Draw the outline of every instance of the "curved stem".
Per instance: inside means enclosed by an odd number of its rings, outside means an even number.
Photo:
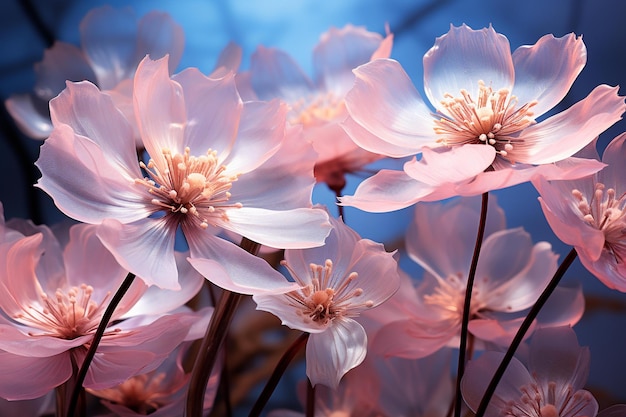
[[[486,224],[488,201],[488,191],[482,194],[480,217],[475,245],[470,267],[469,272],[465,296],[461,328],[456,384],[455,405],[455,417],[460,417],[462,405],[461,384],[461,380],[463,376],[467,359],[466,359],[468,335],[468,330],[471,302],[471,298],[478,260],[483,241]]]
[[[266,405],[285,371],[290,363],[300,350],[305,346],[310,334],[305,332],[300,335],[290,346],[280,359],[270,378],[268,380],[262,392],[255,403],[249,414],[249,417],[258,417]]]
[[[221,347],[226,337],[230,324],[238,306],[244,296],[241,294],[231,292],[225,290],[222,295],[215,309],[203,340],[191,374],[187,396],[186,409],[186,417],[201,417],[203,412],[204,396],[210,375],[213,369]],[[257,255],[261,245],[243,237],[240,247],[253,255]]]
[[[74,417],[76,406],[80,396],[83,391],[83,383],[90,365],[94,357],[100,342],[112,316],[119,303],[132,284],[135,278],[135,274],[129,272],[110,302],[105,311],[81,366],[77,375],[68,408],[67,417]]]
[[[476,417],[481,417],[484,415],[498,384],[503,376],[515,353],[524,338],[525,335],[538,314],[558,285],[565,272],[576,258],[577,254],[576,250],[572,248],[555,273],[553,277],[535,303],[522,323],[508,349],[499,366],[493,376],[485,392],[476,412]]]

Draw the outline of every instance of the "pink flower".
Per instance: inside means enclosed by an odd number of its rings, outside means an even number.
[[[407,278],[401,285],[401,290],[382,307],[377,319],[382,325],[374,337],[373,349],[383,354],[411,358],[424,357],[445,346],[458,346],[464,301],[479,215],[479,200],[475,199],[458,199],[448,204],[425,203],[416,205],[414,220],[407,231],[406,246],[410,258],[425,269],[424,277],[416,288]],[[486,342],[505,346],[509,344],[525,316],[556,271],[558,257],[547,242],[532,243],[529,235],[521,228],[505,229],[503,212],[491,198],[489,206],[485,236],[478,262],[471,301],[469,331],[476,340],[476,348],[483,348]],[[539,325],[575,324],[583,314],[584,301],[580,287],[572,288],[558,288],[537,321]],[[368,314],[368,320],[372,320],[373,314]]]
[[[29,399],[39,397],[68,379],[76,366],[80,367],[104,311],[126,274],[96,236],[96,225],[77,225],[71,228],[67,245],[63,247],[47,227],[22,224],[17,227],[27,232],[26,236],[0,222],[0,260],[0,309],[3,313],[0,317],[0,360],[4,366],[0,379],[0,396],[9,399]],[[197,321],[205,327],[209,316],[185,312],[164,314],[161,306],[154,306],[149,315],[130,316],[128,313],[147,289],[141,280],[135,280],[116,310],[100,344],[85,381],[85,387],[102,388],[120,383],[136,373],[153,369],[183,340],[202,337],[202,331],[194,326]],[[188,300],[188,295],[171,293],[170,307],[179,307]]]
[[[590,356],[588,347],[579,347],[575,332],[569,327],[542,328],[536,331],[531,341],[527,367],[514,357],[495,392],[485,414],[486,417],[494,417],[503,415],[537,417],[596,417],[599,405],[590,392],[582,389],[588,377]],[[485,352],[477,359],[469,362],[462,383],[462,393],[467,404],[474,412],[478,407],[492,375],[499,365],[504,354],[499,352]]]
[[[178,274],[174,256],[174,243],[177,230],[181,230],[190,248],[190,257],[208,260],[211,272],[208,278],[224,285],[245,282],[254,287],[269,288],[275,284],[284,286],[284,279],[264,261],[249,254],[235,245],[216,236],[221,227],[267,246],[282,248],[318,246],[322,244],[330,229],[325,212],[309,208],[313,180],[310,166],[301,166],[294,181],[281,170],[256,176],[255,171],[280,151],[285,135],[285,108],[278,101],[242,103],[235,87],[234,76],[231,72],[221,78],[207,78],[195,69],[188,69],[170,79],[167,57],[154,62],[146,57],[138,67],[134,87],[134,105],[142,141],[150,158],[145,163],[137,161],[131,128],[109,97],[89,82],[69,83],[67,89],[51,102],[51,112],[55,130],[42,147],[38,165],[43,175],[38,185],[53,197],[58,207],[69,216],[83,222],[101,225],[98,236],[124,267],[142,277],[147,283],[170,289],[179,289]]]
[[[366,331],[354,318],[364,311],[381,304],[398,289],[397,264],[391,253],[387,253],[381,245],[360,237],[339,220],[331,219],[333,227],[324,247],[301,250],[286,250],[284,264],[300,288],[284,294],[260,294],[253,297],[258,309],[270,312],[279,317],[284,325],[310,333],[306,349],[306,359],[307,375],[313,385],[320,384],[335,388],[344,374],[361,363],[365,357],[367,342]]]
[[[48,112],[48,101],[54,97],[64,89],[66,80],[78,81],[91,80],[103,90],[114,90],[121,82],[132,78],[139,62],[148,54],[155,59],[170,54],[170,71],[174,71],[180,60],[184,46],[184,35],[181,27],[174,22],[168,14],[160,12],[150,12],[138,20],[130,9],[114,9],[108,5],[90,11],[82,20],[80,26],[81,48],[62,42],[57,42],[49,49],[45,51],[43,60],[34,66],[37,79],[33,94],[12,95],[6,102],[7,109],[23,132],[28,136],[37,139],[44,139],[49,136],[53,128]]]
[[[241,76],[246,88],[251,88],[255,96],[265,100],[278,97],[286,101],[290,107],[288,118],[289,123],[302,125],[304,139],[311,142],[319,156],[315,168],[315,175],[317,182],[326,182],[331,189],[339,191],[345,186],[345,174],[359,170],[365,165],[382,157],[356,146],[339,125],[347,116],[344,99],[345,95],[354,83],[353,69],[373,59],[389,57],[394,36],[388,35],[384,38],[377,33],[369,32],[363,28],[348,25],[341,29],[332,28],[321,36],[320,40],[313,52],[313,62],[314,72],[313,79],[309,78],[292,58],[282,51],[261,46],[252,56],[249,73]]]
[[[545,35],[534,46],[523,46],[511,53],[507,39],[491,27],[476,31],[464,26],[451,28],[446,35],[439,37],[424,57],[424,89],[434,112],[422,98],[398,62],[385,58],[357,67],[355,87],[345,97],[350,117],[343,126],[354,141],[368,151],[394,157],[402,157],[422,153],[422,159],[406,162],[403,171],[384,170],[360,184],[354,196],[342,197],[341,203],[370,211],[389,211],[409,206],[418,201],[434,201],[457,195],[470,196],[528,181],[539,172],[550,179],[569,179],[591,174],[602,167],[598,162],[569,158],[619,119],[626,108],[623,97],[617,96],[617,87],[598,86],[584,99],[567,110],[537,123],[537,119],[560,102],[585,64],[586,52],[582,39],[570,34],[562,38]]]
[[[102,403],[117,417],[130,417],[143,416],[148,414],[153,417],[179,417],[184,409],[190,374],[186,373],[183,367],[184,356],[188,353],[189,344],[182,344],[156,369],[147,373],[133,376],[115,387],[99,390],[89,390],[90,393],[102,399]],[[205,408],[207,415],[213,405],[219,379],[221,368],[216,368],[210,378],[205,397]]]
[[[626,157],[626,133],[614,138],[604,152],[602,162],[608,165],[601,171],[589,177],[568,181],[548,181],[542,177],[533,182],[541,196],[539,200],[545,216],[552,229],[560,240],[575,247],[582,264],[595,276],[610,288],[626,292],[626,173],[624,161]],[[589,157],[599,159],[594,142],[585,151]]]

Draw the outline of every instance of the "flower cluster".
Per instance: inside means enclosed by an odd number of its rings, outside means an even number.
[[[183,29],[166,14],[153,11],[138,19],[129,11],[106,7],[91,11],[80,24],[82,47],[56,42],[36,66],[37,81],[33,94],[13,95],[5,104],[23,133],[43,141],[35,164],[42,175],[35,185],[51,197],[59,211],[75,222],[51,226],[0,217],[0,397],[11,402],[5,408],[41,416],[54,407],[57,416],[207,416],[253,392],[238,392],[258,381],[254,371],[229,384],[236,371],[264,361],[272,366],[257,374],[267,380],[249,415],[260,416],[290,361],[305,347],[306,380],[299,387],[306,416],[345,416],[486,415],[553,417],[595,416],[599,407],[592,393],[583,388],[590,365],[590,350],[580,347],[573,328],[584,315],[585,302],[581,284],[560,285],[560,280],[575,257],[607,287],[626,293],[626,202],[624,133],[613,140],[600,159],[596,150],[596,137],[621,119],[626,104],[617,87],[598,85],[585,98],[559,113],[549,113],[562,101],[587,61],[586,47],[581,37],[544,35],[534,44],[511,50],[507,38],[492,28],[451,27],[423,57],[425,100],[399,62],[391,58],[394,35],[387,26],[384,36],[353,25],[327,30],[313,51],[313,74],[310,78],[286,52],[262,45],[251,55],[249,68],[241,72],[242,48],[228,43],[209,75],[196,68],[178,69],[184,42]],[[538,190],[540,207],[557,237],[574,248],[561,263],[550,242],[536,242],[523,227],[506,228],[505,214],[491,192],[528,182]],[[383,245],[354,230],[343,209],[346,205],[370,212],[388,212],[415,206],[402,242]],[[406,158],[402,170],[382,169],[360,183],[353,195],[343,195],[349,176],[374,170],[382,158]],[[325,207],[313,200],[313,188],[325,184],[339,198],[336,207]],[[423,271],[414,275],[398,267],[406,260]],[[621,407],[599,413],[607,417],[625,414]],[[292,416],[300,412],[276,409],[270,416]],[[258,361],[259,356],[273,353],[277,360]],[[238,344],[236,334],[242,327],[245,341]],[[277,333],[280,343],[268,347]]]

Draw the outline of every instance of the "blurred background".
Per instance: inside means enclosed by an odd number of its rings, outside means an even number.
[[[292,1],[266,0],[257,2],[242,0],[148,0],[125,1],[49,0],[3,0],[0,5],[0,96],[3,101],[12,94],[32,91],[35,80],[33,64],[42,59],[44,50],[56,39],[79,45],[78,23],[91,8],[106,4],[116,7],[131,7],[139,17],[151,10],[165,10],[184,28],[186,45],[179,69],[193,66],[207,74],[211,71],[220,51],[231,40],[243,47],[242,71],[247,69],[250,56],[259,44],[286,50],[310,75],[312,71],[312,50],[322,33],[332,26],[341,27],[348,23],[365,26],[368,30],[384,33],[386,24],[395,35],[392,57],[398,60],[413,79],[418,89],[422,88],[422,56],[433,44],[435,38],[447,32],[450,25],[469,24],[474,30],[490,25],[508,37],[513,49],[524,44],[532,44],[548,32],[560,37],[570,32],[582,35],[588,50],[588,63],[568,95],[554,111],[561,111],[584,97],[598,84],[626,84],[626,2],[611,0],[530,0],[513,2],[497,0],[302,0]],[[603,408],[614,403],[626,403],[626,295],[608,290],[580,266],[577,260],[564,279],[566,283],[581,282],[585,291],[588,309],[576,329],[580,343],[591,347],[592,367],[588,385]],[[34,165],[41,142],[26,138],[18,131],[3,107],[0,122],[0,197],[6,218],[19,217],[50,224],[64,219],[46,194],[31,186],[40,176]],[[562,257],[570,250],[555,238],[544,219],[536,199],[537,193],[529,184],[495,192],[506,212],[509,226],[525,226],[535,241],[548,240]],[[401,248],[405,228],[412,214],[412,208],[385,214],[371,214],[347,207],[346,222],[363,236],[385,243],[388,249]],[[621,121],[601,136],[598,142],[600,151],[618,134],[626,130],[626,122]],[[313,201],[332,205],[335,197],[323,184],[315,189]],[[401,265],[417,279],[422,275],[417,267],[404,257]],[[351,176],[344,194],[351,194],[363,177]],[[400,162],[396,161],[383,164],[400,168]]]

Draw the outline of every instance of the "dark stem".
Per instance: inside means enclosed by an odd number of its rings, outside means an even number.
[[[306,412],[305,416],[308,417],[314,417],[315,413],[315,388],[311,383],[309,379],[307,377],[307,389],[306,408]]]
[[[248,417],[259,417],[262,411],[266,405],[291,361],[306,344],[306,343],[310,334],[305,332],[300,335],[290,346],[280,359],[277,365],[250,412]]]
[[[480,217],[473,255],[470,266],[465,296],[461,328],[457,374],[456,383],[455,406],[455,417],[460,417],[462,407],[461,380],[464,373],[467,360],[467,355],[468,327],[469,323],[472,291],[480,252],[482,246],[486,224],[487,211],[488,205],[488,192],[484,192],[482,196]]]
[[[74,355],[71,355],[72,376],[62,384],[55,388],[56,402],[55,417],[62,417],[66,415],[72,388],[74,387],[78,370],[78,366]],[[81,394],[77,405],[80,415],[86,415],[86,409],[85,394],[84,390],[81,390]]]
[[[210,375],[213,369],[221,347],[226,337],[230,324],[238,306],[243,298],[242,294],[235,293],[225,290],[222,295],[215,309],[200,348],[191,374],[187,396],[186,409],[186,417],[202,417],[204,396]],[[257,255],[261,245],[243,237],[240,247],[253,255]]]
[[[221,391],[220,395],[224,402],[226,417],[232,417],[233,413],[230,392],[230,377],[229,370],[227,366],[228,362],[228,350],[224,348],[223,353],[223,366],[221,372],[219,390]]]
[[[338,210],[339,218],[340,216],[345,224],[345,217],[344,208],[342,205],[338,204],[336,204]],[[341,198],[343,186],[341,189],[336,188],[332,190],[336,193],[335,194],[337,201],[339,201],[339,198],[340,196]]]
[[[135,274],[129,272],[110,302],[105,311],[81,366],[76,378],[74,387],[72,393],[67,414],[68,417],[74,417],[76,406],[81,395],[84,391],[82,386],[91,362],[94,357],[101,340],[112,316],[119,303],[132,284],[135,278]]]
[[[558,285],[560,281],[577,256],[576,250],[572,249],[563,261],[548,284],[531,309],[519,328],[499,366],[493,376],[485,392],[476,412],[476,417],[481,417],[484,415],[498,384],[503,376],[516,351],[536,317]]]

